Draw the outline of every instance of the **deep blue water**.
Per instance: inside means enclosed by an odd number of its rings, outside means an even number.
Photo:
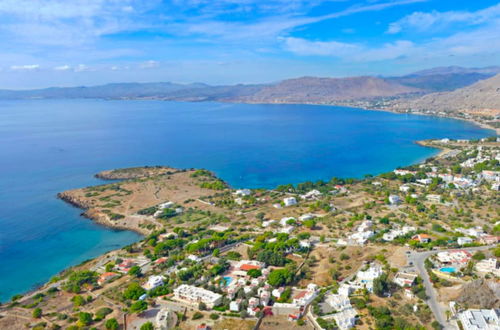
[[[137,240],[138,236],[130,232],[106,230],[79,216],[81,212],[54,198],[57,192],[98,183],[92,176],[100,170],[141,165],[169,165],[177,167],[202,167],[212,170],[235,187],[272,187],[280,184],[338,177],[359,177],[365,174],[375,174],[420,161],[434,154],[436,150],[420,147],[413,141],[428,138],[477,138],[493,134],[463,121],[321,106],[295,105],[252,105],[209,103],[181,103],[154,101],[34,100],[30,101],[0,101],[0,301],[5,301],[14,294],[26,291],[67,267]]]

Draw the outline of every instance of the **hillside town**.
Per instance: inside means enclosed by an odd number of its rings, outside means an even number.
[[[441,149],[441,153],[421,163],[363,179],[338,179],[279,186],[274,189],[233,189],[207,170],[180,170],[162,167],[136,168],[111,172],[114,176],[124,174],[122,180],[61,193],[60,198],[85,210],[84,215],[106,226],[137,231],[144,235],[141,241],[80,264],[53,277],[50,282],[30,293],[15,296],[0,307],[0,329],[277,329],[500,329],[500,140],[495,137],[479,140],[437,140],[421,141],[424,145]]]

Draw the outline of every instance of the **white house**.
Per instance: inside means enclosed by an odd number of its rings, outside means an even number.
[[[147,282],[143,285],[144,289],[149,290],[153,289],[162,285],[163,285],[163,278],[162,276],[158,276],[154,275],[149,277]]]
[[[222,295],[202,288],[195,287],[190,285],[182,284],[174,290],[174,297],[179,300],[194,304],[202,302],[210,309],[218,305],[222,302]]]
[[[395,276],[393,280],[393,282],[402,287],[408,286],[412,286],[415,282],[415,281],[418,276],[417,274],[405,272],[398,272]]]
[[[404,184],[405,185],[401,185],[399,188],[399,189],[401,192],[405,192],[405,193],[409,191],[412,188],[408,185]]]
[[[496,330],[500,329],[500,310],[490,309],[470,309],[462,312],[458,314],[458,319],[461,321],[463,330],[477,330],[481,329],[490,330]]]
[[[249,189],[239,189],[241,190],[236,190],[235,195],[242,196],[247,196],[251,195],[251,190]]]
[[[457,239],[457,243],[460,245],[463,245],[473,243],[473,239],[472,239],[468,237],[460,237]]]
[[[393,205],[399,204],[401,201],[400,197],[396,195],[390,195],[388,198],[390,204]]]
[[[229,307],[230,311],[234,312],[238,312],[240,311],[241,303],[241,299],[236,299],[238,300],[231,301]]]
[[[297,203],[297,201],[295,197],[286,197],[288,198],[284,198],[283,202],[286,207],[296,205]]]
[[[491,273],[495,275],[500,277],[500,265],[499,261],[495,258],[490,258],[481,261],[476,264],[475,267],[478,272],[485,273]]]

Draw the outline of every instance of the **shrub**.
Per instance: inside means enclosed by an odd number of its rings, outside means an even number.
[[[112,319],[108,319],[105,323],[105,326],[107,330],[117,330],[119,327],[118,321],[114,318],[110,318]]]
[[[197,320],[203,318],[203,314],[199,312],[195,312],[192,317],[193,320]]]
[[[35,308],[32,313],[32,316],[35,318],[40,318],[42,316],[42,312],[41,308]]]

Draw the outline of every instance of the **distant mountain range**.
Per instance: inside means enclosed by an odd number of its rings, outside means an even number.
[[[410,110],[429,111],[452,112],[466,112],[472,114],[496,116],[500,114],[500,73],[490,78],[480,81],[468,86],[448,92],[431,93],[414,99],[404,99],[396,100],[393,108],[397,110]]]
[[[333,104],[340,101],[353,100],[367,100],[381,98],[416,96],[437,92],[448,92],[471,85],[477,82],[491,77],[500,72],[500,67],[474,68],[453,67],[436,68],[416,72],[402,77],[377,77],[369,76],[338,78],[305,77],[286,80],[271,84],[212,86],[200,83],[188,84],[179,84],[167,82],[153,83],[117,83],[88,87],[56,87],[43,89],[19,91],[9,90],[0,90],[0,99],[71,98],[135,99],[150,99],[184,101],[216,101],[262,103],[310,103]]]

